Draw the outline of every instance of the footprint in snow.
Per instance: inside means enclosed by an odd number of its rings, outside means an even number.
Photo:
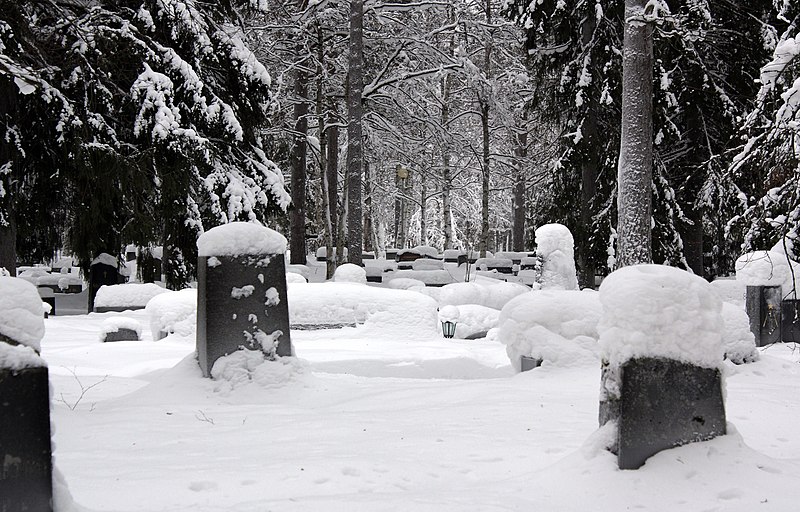
[[[196,481],[189,484],[189,489],[196,492],[204,491],[213,490],[218,488],[218,484],[216,482],[206,481]]]

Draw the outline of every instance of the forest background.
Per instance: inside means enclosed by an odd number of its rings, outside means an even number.
[[[579,276],[584,287],[614,268],[616,229],[616,189],[620,134],[624,0],[273,1],[115,0],[0,0],[0,266],[13,271],[17,262],[50,261],[59,250],[73,254],[84,268],[101,252],[120,255],[126,243],[141,246],[140,259],[161,245],[167,286],[179,290],[195,277],[196,237],[210,227],[235,220],[251,220],[278,227],[289,237],[292,263],[304,263],[307,252],[328,247],[330,273],[339,261],[360,263],[362,252],[422,245],[485,251],[530,251],[536,226],[563,222],[575,234]],[[647,1],[647,22],[654,27],[652,245],[654,262],[684,267],[708,278],[729,274],[738,255],[785,240],[791,258],[800,220],[797,144],[800,72],[795,58],[800,51],[800,2],[792,0]]]

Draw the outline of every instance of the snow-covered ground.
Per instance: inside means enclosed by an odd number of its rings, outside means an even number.
[[[98,337],[104,321],[119,312],[47,318],[41,354],[49,364],[53,386],[54,460],[67,482],[78,510],[113,511],[460,511],[538,510],[553,511],[795,511],[800,503],[800,409],[796,403],[800,384],[800,352],[790,345],[762,348],[760,361],[738,367],[726,362],[729,436],[660,453],[638,471],[618,471],[614,457],[601,449],[603,432],[597,430],[600,368],[591,361],[566,367],[548,366],[517,375],[511,368],[505,346],[497,341],[399,337],[398,332],[383,337],[354,328],[291,332],[297,356],[307,362],[306,372],[280,385],[265,388],[254,383],[231,390],[203,377],[193,357],[194,341],[176,334],[155,343],[146,328],[141,342],[100,343]],[[145,310],[122,313],[148,325]]]

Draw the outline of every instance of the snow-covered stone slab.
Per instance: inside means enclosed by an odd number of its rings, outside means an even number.
[[[153,297],[166,293],[169,291],[153,283],[125,283],[127,284],[109,285],[104,285],[97,291],[94,302],[95,307],[94,311],[99,313],[108,312],[120,312],[128,310],[132,310],[143,309]]]
[[[724,327],[721,302],[709,283],[699,277],[679,269],[658,265],[636,265],[617,270],[605,279],[600,288],[602,316],[598,327],[603,365],[600,404],[600,424],[612,422],[616,425],[616,442],[611,448],[618,457],[620,469],[635,469],[642,466],[648,458],[662,450],[726,434],[726,427],[721,370],[724,351],[722,337]]]
[[[132,318],[119,316],[106,319],[101,326],[100,335],[101,342],[132,341],[140,341],[142,330],[141,324],[136,320]]]

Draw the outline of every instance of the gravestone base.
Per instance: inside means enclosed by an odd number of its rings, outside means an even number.
[[[128,341],[139,341],[139,338],[135,330],[124,328],[120,328],[116,331],[106,333],[104,337],[104,342]]]
[[[532,357],[528,356],[521,356],[521,372],[528,371],[540,367],[543,361],[542,359]]]
[[[642,466],[648,458],[661,451],[693,442],[708,440],[726,433],[726,420],[720,371],[662,358],[644,358],[627,361],[619,370],[620,397],[600,403],[600,425],[616,419],[618,428],[616,444],[611,450],[617,454],[619,469],[636,469]],[[612,376],[612,371],[604,367],[603,372],[604,381]]]
[[[210,257],[198,257],[198,268],[197,353],[203,376],[209,377],[215,361],[242,348],[270,352],[259,345],[257,337],[274,335],[274,355],[283,357],[292,355],[284,255],[273,255],[229,257],[218,256],[212,265],[207,264]],[[273,287],[278,301],[268,305],[267,292]],[[240,290],[250,285],[253,290],[248,294],[243,294]]]
[[[0,370],[0,460],[3,464],[0,468],[0,510],[7,512],[21,512],[25,511],[52,512],[52,466],[50,424],[50,409],[48,371],[45,366],[20,370]]]

